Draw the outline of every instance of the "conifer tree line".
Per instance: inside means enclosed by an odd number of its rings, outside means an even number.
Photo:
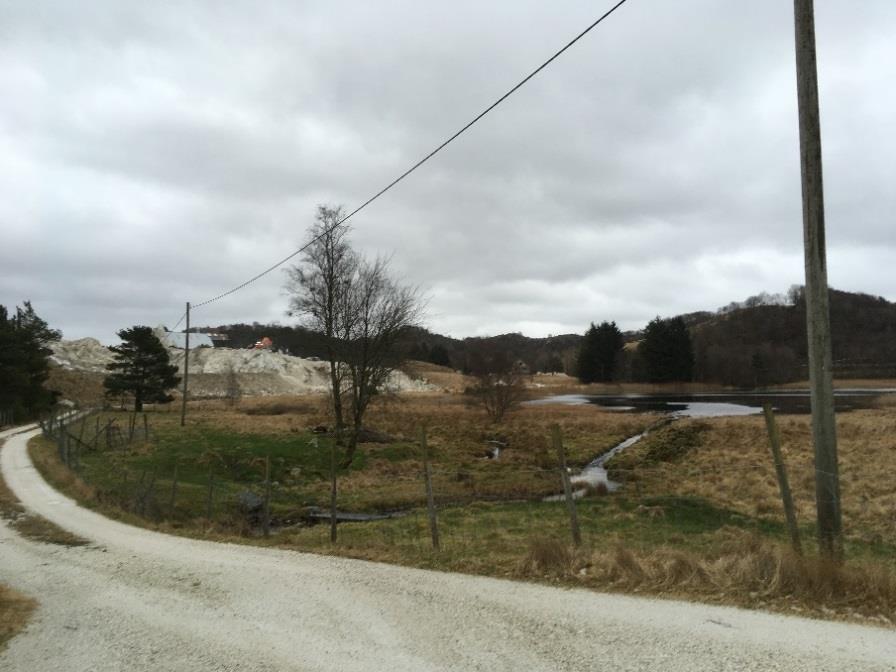
[[[37,315],[29,301],[25,301],[23,307],[15,307],[13,314],[4,306],[0,304],[0,412],[12,422],[18,422],[33,419],[53,406],[58,395],[45,387],[49,369],[49,358],[52,352],[48,344],[61,338],[61,332],[50,328],[46,322]]]
[[[682,317],[667,319],[657,317],[645,327],[642,340],[633,348],[626,350],[623,334],[614,322],[603,322],[598,325],[592,324],[585,334],[581,344],[577,360],[577,375],[582,383],[627,381],[648,382],[690,382],[694,377],[694,350],[688,328]]]

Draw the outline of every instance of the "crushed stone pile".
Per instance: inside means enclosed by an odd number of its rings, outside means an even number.
[[[199,347],[190,349],[189,373],[191,397],[223,397],[229,393],[231,371],[235,374],[240,393],[245,396],[260,396],[286,394],[326,393],[329,389],[327,362],[310,360],[267,350],[259,350]],[[94,337],[74,340],[61,340],[50,345],[53,351],[50,359],[53,364],[68,370],[105,375],[107,364],[113,360],[113,354]],[[386,385],[391,392],[428,391],[438,389],[424,379],[413,379],[403,372],[395,371]],[[168,347],[171,363],[177,365],[182,376],[183,371],[184,353],[183,349]]]

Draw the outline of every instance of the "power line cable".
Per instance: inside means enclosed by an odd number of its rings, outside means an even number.
[[[620,0],[618,2],[530,73],[456,132],[400,175],[340,220],[298,249],[266,269],[231,289],[206,300],[192,305],[192,309],[201,307],[226,297],[242,289],[273,271],[302,252],[379,198],[416,170],[470,128],[529,81],[628,1]]]

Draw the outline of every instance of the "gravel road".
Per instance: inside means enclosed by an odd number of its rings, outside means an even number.
[[[0,455],[6,482],[27,507],[94,543],[89,547],[67,548],[26,541],[0,524],[0,579],[40,601],[34,622],[0,654],[0,670],[21,672],[58,671],[338,670],[342,671],[511,670],[515,672],[567,670],[791,670],[820,671],[896,670],[896,631],[679,602],[610,595],[280,551],[177,538],[124,525],[85,510],[49,487],[35,471],[25,452],[30,432],[9,437]]]

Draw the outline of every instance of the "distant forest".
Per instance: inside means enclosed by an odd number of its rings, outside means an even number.
[[[659,321],[684,323],[691,341],[692,357],[692,381],[750,388],[807,379],[805,305],[801,288],[795,286],[785,295],[764,293],[713,311],[690,313]],[[838,378],[896,378],[896,305],[883,298],[864,294],[830,290],[834,375]],[[491,337],[457,339],[414,328],[407,333],[406,347],[409,358],[469,371],[476,352],[485,348],[502,351],[515,361],[523,362],[531,372],[563,372],[575,376],[579,374],[583,334],[568,334],[534,339],[515,332]],[[275,349],[304,357],[325,357],[323,336],[300,327],[252,323],[202,328],[195,331],[227,333],[232,347],[247,348],[266,335],[273,340]],[[622,332],[622,344],[613,376],[618,382],[651,382],[650,367],[645,364],[645,349],[637,346],[646,338],[644,331]]]

